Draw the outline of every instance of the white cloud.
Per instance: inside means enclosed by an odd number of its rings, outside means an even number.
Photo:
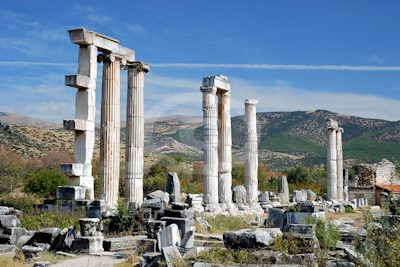
[[[191,69],[200,68],[214,68],[237,69],[249,69],[272,70],[323,70],[346,71],[400,71],[400,66],[363,66],[341,65],[304,65],[282,64],[219,64],[197,63],[152,63],[151,66],[161,68],[187,68]]]
[[[131,25],[127,25],[127,28],[130,32],[135,33],[142,33],[144,32],[144,28],[141,26],[137,24],[129,24]]]

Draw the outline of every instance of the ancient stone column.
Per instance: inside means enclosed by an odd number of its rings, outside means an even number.
[[[203,94],[203,118],[204,132],[203,165],[203,202],[206,211],[213,211],[218,209],[218,133],[217,116],[216,95],[217,87],[208,87],[202,86],[200,90]]]
[[[257,134],[256,111],[256,105],[259,101],[252,99],[246,99],[245,102],[245,111],[246,133],[246,140],[244,152],[245,162],[245,185],[247,193],[247,204],[254,204],[258,203],[258,145]]]
[[[111,208],[115,208],[117,205],[119,193],[120,150],[120,70],[121,60],[112,54],[103,58],[103,73],[101,111],[100,134],[100,198],[105,201],[106,205]]]
[[[218,89],[217,93],[218,97],[218,136],[219,168],[218,172],[219,198],[219,202],[225,204],[228,208],[232,203],[232,153],[231,149],[232,145],[231,130],[231,124],[230,101],[230,92],[228,91]]]
[[[143,154],[144,148],[144,86],[144,74],[149,71],[149,67],[145,64],[141,62],[128,63],[128,83],[127,100],[126,123],[125,162],[125,196],[127,204],[134,202],[139,208],[143,201],[143,170],[144,158]]]
[[[349,201],[349,193],[348,189],[349,183],[349,176],[348,169],[344,169],[344,201],[347,202]]]
[[[336,138],[337,158],[337,200],[339,201],[343,201],[344,197],[343,192],[343,159],[342,140],[342,133],[344,132],[343,128],[338,128],[337,132],[336,133]]]
[[[278,179],[278,193],[279,193],[283,194],[282,201],[283,203],[281,204],[289,204],[289,191],[287,177],[285,176],[279,176]]]
[[[336,143],[337,137],[338,123],[331,119],[327,120],[328,135],[328,139],[327,162],[327,196],[328,200],[337,200],[337,141]]]

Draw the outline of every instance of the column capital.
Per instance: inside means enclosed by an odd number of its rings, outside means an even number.
[[[133,61],[128,63],[127,66],[129,69],[133,69],[139,72],[143,72],[147,73],[151,70],[150,69],[149,65],[141,61]]]
[[[258,104],[258,100],[254,99],[246,99],[245,102],[246,105],[257,105]]]
[[[117,54],[112,53],[106,54],[102,53],[97,56],[97,62],[99,63],[107,61],[112,63],[118,60],[121,62],[121,65],[126,65],[127,63],[126,59]]]
[[[338,132],[343,133],[344,133],[344,129],[341,127],[339,127],[338,130]]]
[[[326,121],[326,125],[328,130],[333,130],[337,131],[339,127],[338,126],[338,122],[332,119],[327,119]]]
[[[210,87],[201,86],[200,89],[201,92],[206,93],[212,94],[215,95],[217,91],[217,87],[212,86]]]

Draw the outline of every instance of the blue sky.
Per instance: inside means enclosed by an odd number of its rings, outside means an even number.
[[[286,111],[324,109],[345,114],[400,121],[400,34],[399,1],[261,1],[114,1],[112,5],[107,1],[3,1],[0,13],[0,111],[14,112],[56,122],[74,117],[75,89],[64,86],[64,74],[75,74],[77,66],[77,46],[69,42],[67,29],[84,27],[119,39],[121,44],[136,51],[136,59],[149,63],[152,69],[145,79],[145,108],[147,117],[181,114],[201,116],[201,95],[199,88],[203,76],[221,74],[228,76],[232,82],[232,111],[234,115],[243,113],[244,99],[255,98],[259,100],[258,111]],[[121,83],[121,115],[125,114],[126,76],[123,72]],[[101,83],[99,76],[97,99],[100,104]]]

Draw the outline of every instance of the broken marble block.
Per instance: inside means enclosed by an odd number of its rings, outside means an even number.
[[[181,194],[180,189],[180,182],[178,176],[176,172],[169,172],[167,175],[166,188],[166,192],[169,193],[171,203],[172,202],[179,202],[181,201],[180,194]]]
[[[0,228],[3,229],[10,229],[13,227],[20,227],[21,225],[20,220],[14,215],[0,215]]]
[[[243,229],[236,231],[230,231],[224,232],[223,237],[224,244],[226,248],[237,249],[251,249],[264,247],[268,247],[273,244],[275,240],[279,237],[283,235],[279,228],[257,228],[255,229]]]
[[[47,228],[41,229],[35,232],[32,238],[29,240],[28,245],[39,243],[47,244],[52,245],[54,241],[61,231],[62,230],[56,227],[51,227],[53,228]]]
[[[237,204],[245,204],[247,203],[247,199],[246,197],[247,193],[246,192],[246,188],[242,185],[238,185],[233,188],[233,201]]]
[[[282,231],[284,224],[284,212],[282,209],[276,208],[272,208],[268,209],[268,216],[265,221],[264,223],[264,227],[280,228]]]
[[[177,247],[175,246],[166,246],[168,247],[163,247],[161,250],[167,266],[170,267],[171,267],[175,266],[175,262],[178,260],[182,259],[182,257]]]
[[[85,199],[85,189],[81,186],[59,186],[57,189],[56,194],[56,198],[59,200],[76,200]]]
[[[181,238],[185,235],[185,233],[191,230],[194,226],[194,220],[192,219],[180,218],[168,217],[164,217],[160,219],[166,222],[166,226],[173,224],[175,224],[178,226]]]
[[[43,248],[34,246],[23,246],[22,249],[23,255],[24,253],[25,258],[35,258],[37,257],[42,253],[46,251]]]
[[[72,250],[82,253],[89,253],[102,252],[104,251],[103,246],[103,236],[85,236],[81,237],[77,237],[77,239],[73,242],[72,246]]]
[[[167,226],[157,234],[157,238],[159,250],[160,250],[164,247],[171,246],[180,246],[181,242],[181,238],[178,226],[176,224],[172,224]]]

